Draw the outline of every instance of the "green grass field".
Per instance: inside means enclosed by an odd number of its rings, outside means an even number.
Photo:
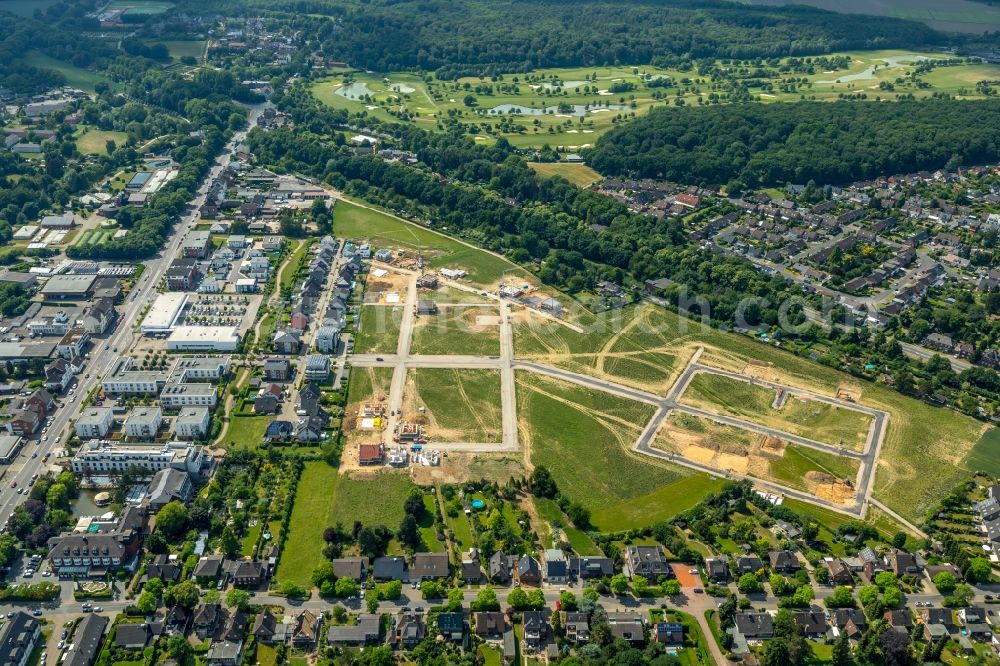
[[[31,51],[24,58],[25,63],[32,66],[57,71],[64,76],[68,85],[89,92],[94,92],[94,85],[98,82],[105,81],[104,77],[94,72],[74,66],[36,51]]]
[[[368,402],[378,398],[377,394],[388,394],[389,387],[393,372],[393,368],[368,368],[354,367],[351,371],[347,400],[348,405],[357,406],[364,402]]]
[[[862,449],[871,425],[871,417],[853,410],[791,396],[779,410],[773,407],[776,396],[775,390],[728,377],[707,373],[699,373],[693,378],[681,398],[681,402],[718,413],[741,418],[787,432],[791,434],[809,438],[829,444],[857,450]]]
[[[499,309],[495,307],[441,307],[437,315],[423,315],[419,317],[414,328],[411,349],[411,353],[435,355],[452,354],[482,356],[500,356],[499,319]]]
[[[586,187],[602,179],[600,174],[583,164],[575,163],[537,163],[533,162],[528,164],[535,172],[544,177],[550,177],[559,176],[580,187]]]
[[[686,470],[647,459],[627,451],[654,410],[651,406],[532,374],[518,372],[518,415],[533,465],[543,465],[551,471],[562,491],[591,510],[593,524],[602,530],[617,531],[651,524],[670,517],[696,504],[708,492],[722,483],[709,482],[707,475],[689,475]]]
[[[360,327],[355,336],[355,353],[396,353],[401,324],[404,310],[402,306],[362,305],[360,316]]]
[[[811,472],[817,472],[828,475],[840,480],[848,479],[854,481],[861,466],[855,459],[838,456],[795,444],[788,444],[782,457],[771,461],[769,466],[770,478],[787,486],[804,490],[811,490],[804,478]]]
[[[294,288],[297,274],[309,250],[310,244],[304,241],[295,241],[297,245],[280,269],[278,277],[278,283],[281,289],[286,291]]]
[[[340,478],[338,470],[323,462],[306,462],[298,484],[287,538],[276,576],[279,581],[292,581],[307,587],[311,585],[310,578],[317,563],[321,561],[324,544],[322,534],[325,527],[334,525],[334,503]]]
[[[177,59],[184,57],[192,57],[200,61],[204,55],[207,42],[203,40],[193,40],[189,41],[166,41],[162,43],[168,48],[171,57]]]
[[[515,326],[515,349],[519,358],[530,358],[589,374],[600,375],[599,359],[607,354],[601,350],[627,344],[647,347],[663,358],[672,358],[680,368],[698,347],[705,349],[699,362],[724,369],[741,372],[751,363],[766,365],[774,381],[835,397],[841,384],[860,390],[860,403],[889,412],[889,422],[876,473],[874,496],[908,519],[920,521],[928,509],[984,460],[984,451],[993,451],[992,436],[974,449],[986,427],[974,419],[906,397],[886,387],[858,380],[838,371],[745,336],[711,329],[650,305],[639,305],[601,316],[606,318],[581,317],[576,321],[587,330],[583,335],[557,324]],[[636,385],[641,383],[627,378],[615,381]],[[614,379],[605,368],[603,375]],[[663,391],[671,384],[660,384]],[[638,327],[634,321],[647,322]]]
[[[404,412],[407,418],[422,424],[431,441],[448,442],[470,442],[481,443],[501,441],[502,433],[500,395],[501,391],[499,370],[479,369],[416,368],[408,371],[406,394],[404,398]],[[418,410],[424,406],[424,413]]]
[[[242,416],[232,415],[230,419],[229,426],[222,443],[225,446],[243,446],[256,447],[261,445],[268,426],[275,418],[271,416]]]
[[[114,140],[117,146],[123,146],[128,136],[124,132],[112,131],[106,131],[90,128],[88,128],[78,137],[76,142],[78,150],[82,153],[87,154],[107,155],[106,144],[108,140]]]
[[[117,229],[109,229],[100,228],[86,230],[76,238],[75,245],[83,246],[92,245],[101,245],[107,243],[113,236]]]
[[[965,464],[968,469],[984,473],[994,477],[1000,476],[1000,428],[994,427],[985,432],[973,448],[968,457]]]
[[[517,357],[530,359],[663,394],[670,386],[674,373],[684,364],[678,362],[678,357],[686,357],[695,350],[684,348],[691,335],[682,326],[684,321],[658,308],[629,307],[609,311],[598,316],[584,313],[574,321],[582,329],[582,333],[556,322],[535,318],[516,321],[514,329],[514,348]]]
[[[344,200],[338,200],[333,210],[333,232],[337,237],[358,241],[368,241],[376,247],[403,247],[420,252],[431,269],[446,267],[459,268],[468,271],[470,281],[485,285],[498,281],[503,272],[512,269],[518,274],[527,275],[525,270],[506,260],[474,247],[466,246],[454,239],[426,228]]]
[[[378,475],[374,478],[360,478],[356,479],[343,475],[337,480],[330,525],[339,523],[349,530],[356,520],[365,525],[384,525],[392,530],[396,530],[403,519],[404,513],[403,505],[408,495],[415,486],[405,473],[387,472]],[[322,525],[320,531],[328,525]]]

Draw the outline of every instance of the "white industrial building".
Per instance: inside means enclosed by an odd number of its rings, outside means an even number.
[[[188,294],[181,292],[167,292],[159,295],[150,307],[140,326],[141,333],[148,336],[169,334],[174,328],[188,301]]]
[[[236,351],[240,341],[239,328],[234,326],[176,326],[170,334],[167,340],[167,349],[171,351]]]

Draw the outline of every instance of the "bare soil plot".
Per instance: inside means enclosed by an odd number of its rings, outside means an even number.
[[[500,389],[500,371],[477,369],[454,369],[418,368],[407,371],[402,410],[405,420],[421,424],[432,447],[434,442],[492,443],[501,441],[502,435]]]

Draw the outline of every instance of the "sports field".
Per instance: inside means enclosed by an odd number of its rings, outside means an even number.
[[[408,420],[421,424],[431,442],[469,442],[476,443],[499,442],[502,436],[500,386],[500,374],[497,370],[467,369],[418,368],[408,370],[403,403],[403,415]]]
[[[105,131],[91,128],[87,128],[77,139],[77,148],[81,153],[88,154],[107,155],[107,141],[111,140],[115,142],[117,146],[124,146],[127,136],[124,132],[112,131]]]
[[[918,63],[930,58],[944,61],[944,54],[886,50],[828,54],[823,67],[796,70],[787,60],[769,61],[754,69],[726,61],[716,61],[711,80],[692,78],[692,72],[646,65],[588,68],[554,68],[501,76],[494,80],[469,76],[455,81],[428,80],[409,73],[336,72],[334,76],[313,85],[314,96],[330,106],[366,113],[387,122],[399,122],[399,113],[406,112],[408,121],[429,131],[456,124],[464,127],[478,142],[489,143],[502,136],[517,147],[553,146],[568,152],[586,147],[617,124],[682,99],[685,104],[705,104],[710,91],[722,104],[728,101],[791,102],[806,98],[832,102],[845,94],[865,93],[868,99],[895,99],[903,95],[922,97],[943,93],[982,97],[975,89],[976,80],[1000,80],[1000,65],[985,65],[964,59],[953,66],[935,68],[931,73],[914,77]],[[933,0],[914,0],[923,6],[909,11],[897,6],[890,15],[974,26],[988,16],[1000,17],[1000,9],[961,0],[963,10],[932,8]],[[539,172],[557,171],[584,186],[593,177],[585,167],[570,171],[571,164],[533,165]],[[788,85],[790,72],[797,83]],[[902,0],[887,0],[891,5]]]

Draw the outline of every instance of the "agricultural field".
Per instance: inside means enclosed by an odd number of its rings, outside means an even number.
[[[499,330],[500,322],[499,309],[495,307],[457,307],[441,306],[437,315],[422,315],[418,317],[413,332],[411,352],[415,354],[442,355],[447,354],[481,356],[500,356],[500,343]]]
[[[78,136],[76,143],[78,149],[81,153],[88,154],[107,155],[106,145],[109,140],[114,141],[118,147],[125,144],[127,136],[124,132],[112,131],[105,131],[92,128],[88,128]]]
[[[401,305],[393,307],[374,305],[362,305],[360,313],[360,326],[355,336],[355,353],[385,353],[392,354],[396,352],[404,309]]]
[[[421,424],[431,442],[460,442],[483,443],[500,442],[502,435],[501,412],[501,388],[499,371],[480,369],[418,368],[408,370],[403,402],[403,413],[406,419]]]
[[[572,322],[579,330],[554,321],[531,316],[515,316],[514,335],[514,349],[517,357],[562,368],[665,395],[679,372],[696,349],[691,332],[698,329],[695,325],[655,307],[631,307],[609,311],[597,316],[585,313]]]
[[[551,471],[562,491],[591,510],[593,525],[602,530],[615,531],[648,525],[671,517],[695,505],[711,490],[721,488],[721,481],[710,480],[707,475],[691,474],[685,469],[644,458],[628,450],[654,411],[651,406],[534,374],[518,372],[516,376],[520,438],[532,466],[543,465]]]
[[[110,241],[118,229],[116,228],[100,228],[87,230],[80,234],[73,245],[81,246],[98,245],[102,245]]]
[[[933,28],[949,32],[964,32],[977,34],[1000,29],[1000,8],[990,6],[974,0],[950,0],[945,3],[934,0],[882,0],[875,2],[867,0],[750,0],[748,4],[776,6],[791,4],[805,5],[840,12],[894,17],[921,21]]]
[[[781,407],[774,406],[777,395],[775,390],[728,377],[707,373],[700,373],[694,376],[681,398],[682,403],[724,415],[733,416],[799,436],[858,451],[862,451],[873,420],[868,415],[846,408],[789,395]]]
[[[814,68],[810,71],[790,71],[769,62],[762,74],[757,65],[716,61],[724,77],[699,76],[697,70],[658,68],[647,65],[590,68],[554,68],[496,77],[465,77],[452,82],[403,73],[341,72],[312,86],[315,97],[330,106],[367,114],[391,122],[407,121],[430,131],[457,123],[478,142],[490,143],[501,135],[518,147],[540,147],[546,144],[569,151],[586,147],[617,124],[682,99],[687,104],[706,103],[712,95],[726,101],[733,91],[745,89],[752,99],[766,103],[797,101],[805,97],[830,102],[845,94],[867,93],[870,99],[894,99],[906,94],[924,98],[938,92],[976,97],[976,81],[1000,79],[1000,66],[966,62],[936,69],[919,77],[924,87],[912,76],[918,64],[927,59],[943,59],[943,54],[885,50],[830,54],[828,64],[838,57],[844,58],[837,69]],[[961,15],[974,23],[974,14],[991,13],[1000,19],[1000,9],[981,7],[979,12],[933,9],[917,10],[917,19],[932,16],[941,21]],[[535,165],[539,171],[556,170],[584,185],[590,176],[585,168],[570,172],[569,168],[580,165]],[[786,83],[789,76],[798,80],[793,86]]]
[[[600,174],[583,164],[575,163],[539,163],[533,162],[528,165],[541,176],[548,177],[560,176],[579,187],[586,187],[602,179]]]
[[[511,271],[521,279],[530,277],[527,271],[501,257],[472,246],[464,244],[455,239],[422,226],[385,213],[344,200],[338,200],[333,210],[333,232],[335,236],[358,242],[368,242],[377,248],[384,247],[403,248],[419,253],[424,259],[429,269],[436,269],[446,267],[466,270],[469,274],[467,278],[472,283],[487,285],[497,283],[505,271]]]

